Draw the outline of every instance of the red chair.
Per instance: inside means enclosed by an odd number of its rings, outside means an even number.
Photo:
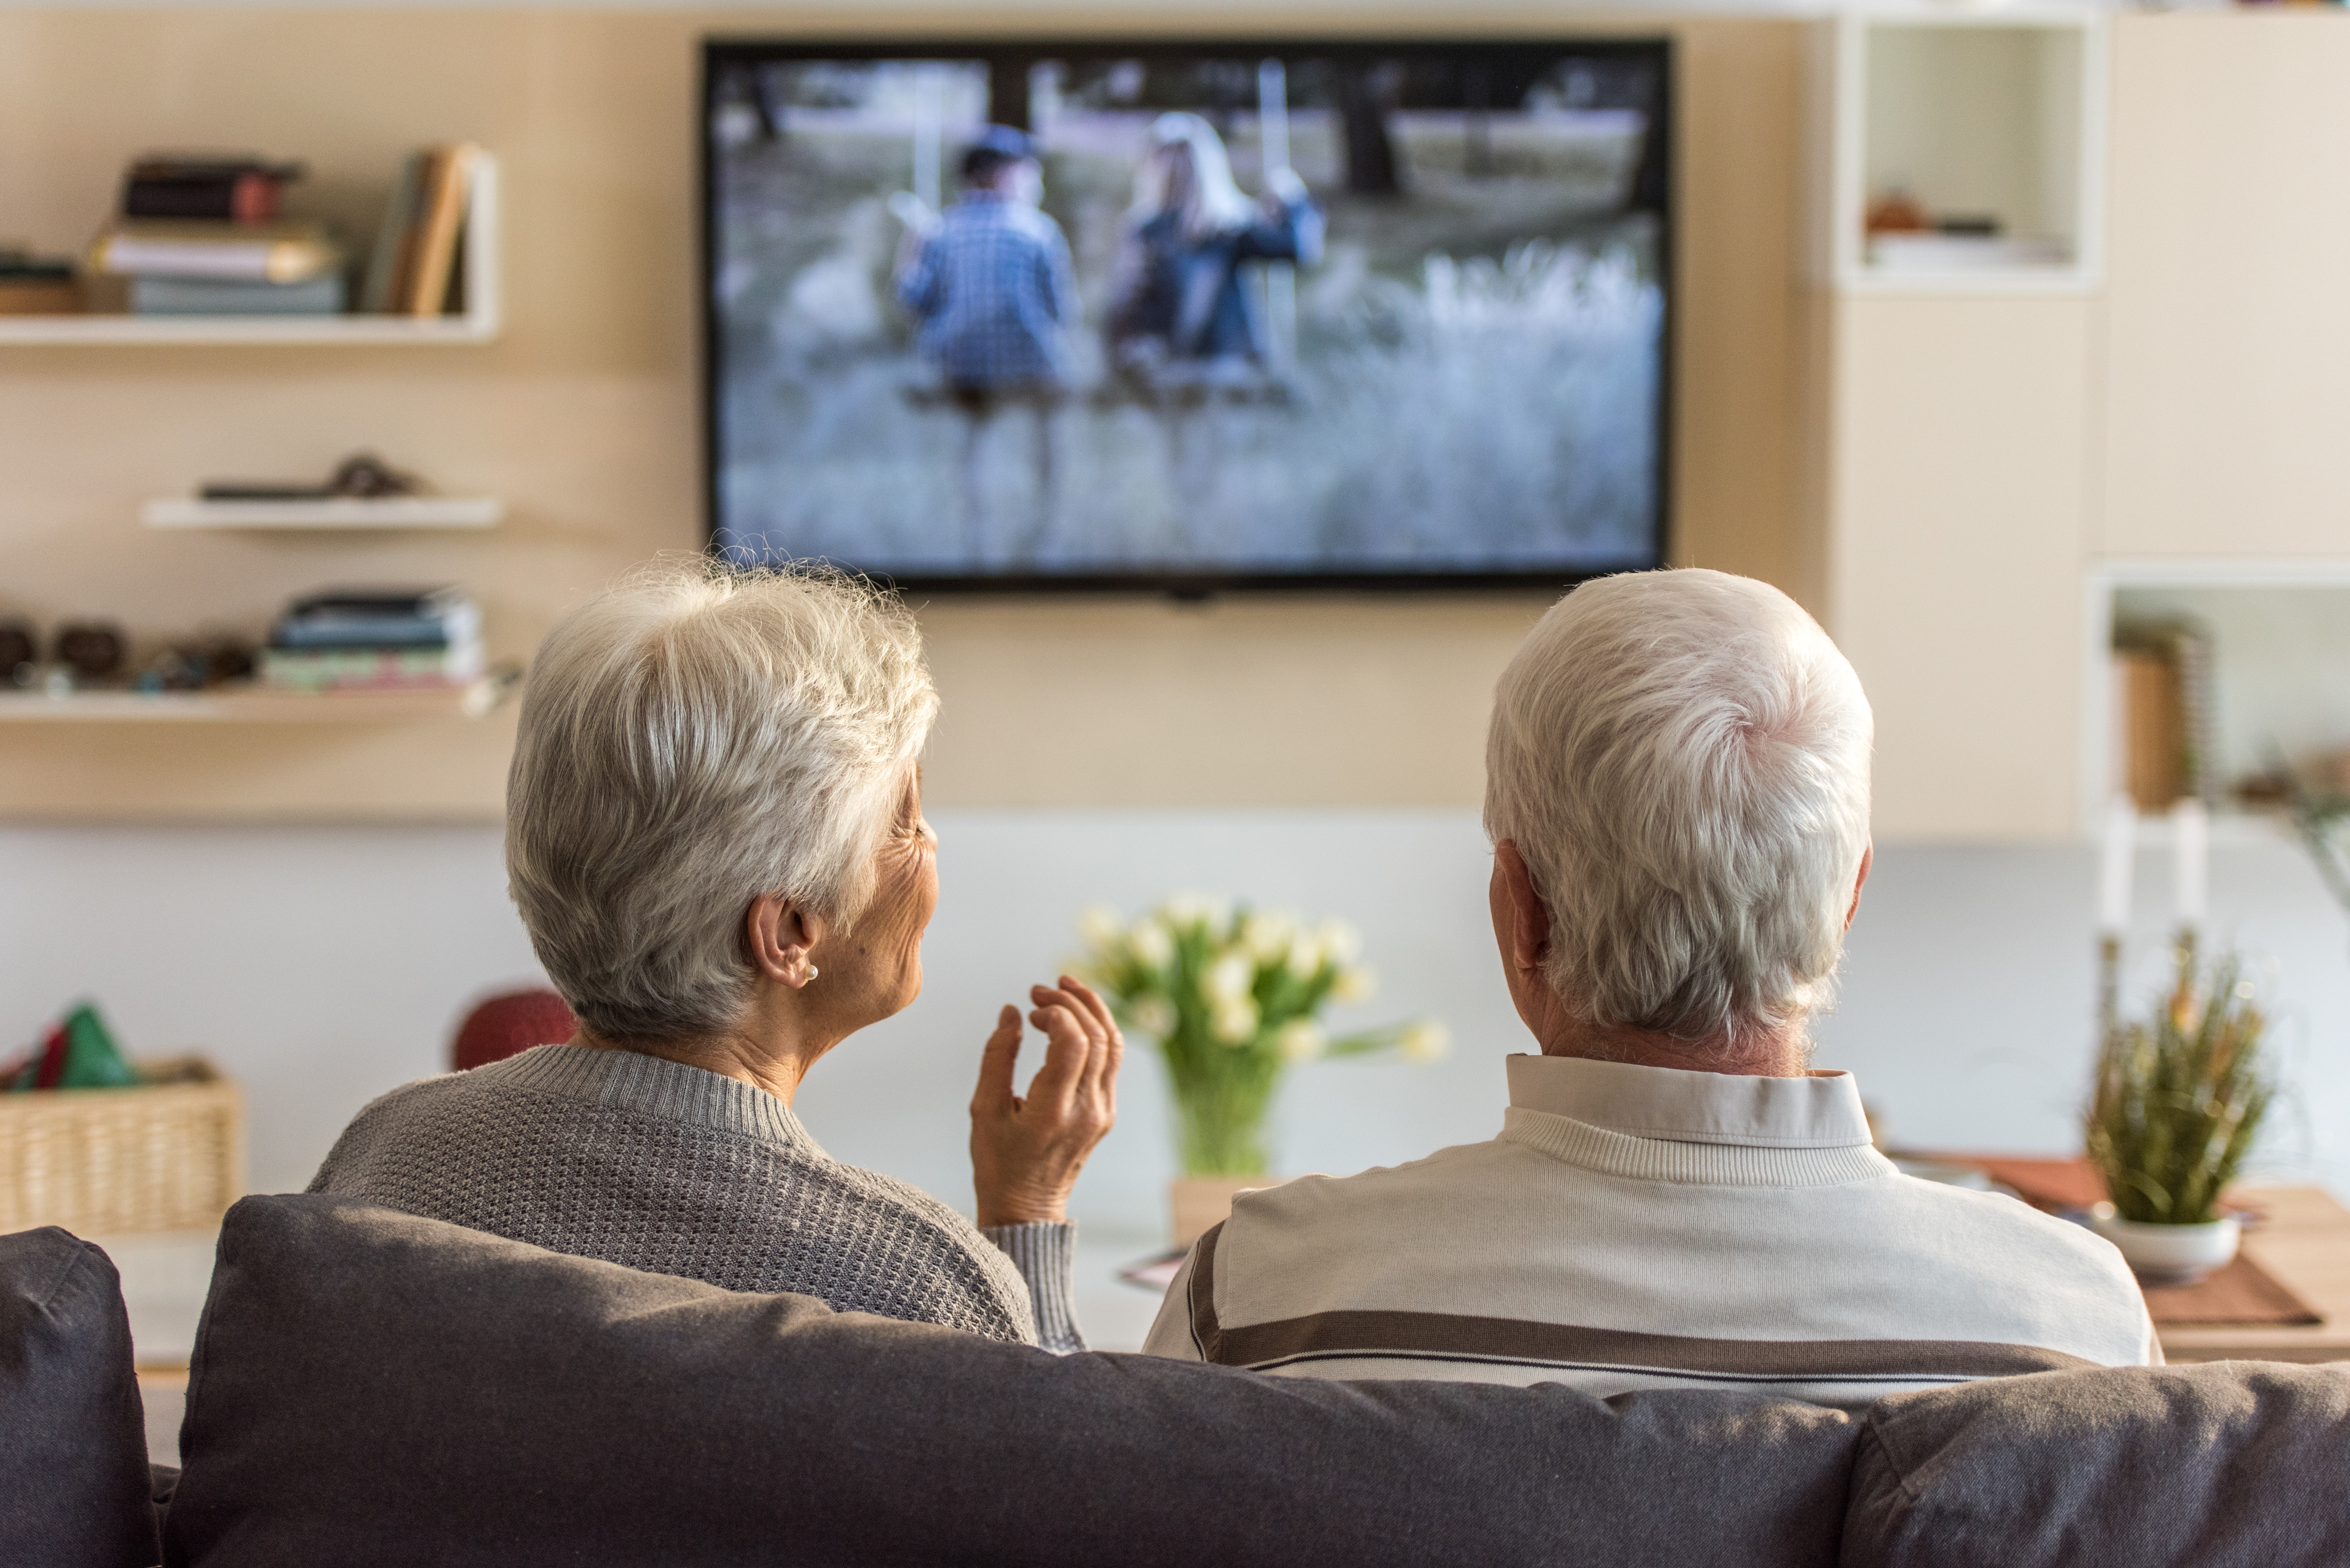
[[[535,989],[491,997],[475,1006],[463,1023],[451,1045],[452,1069],[463,1072],[512,1056],[536,1045],[568,1042],[577,1032],[577,1020],[562,998],[551,990]]]

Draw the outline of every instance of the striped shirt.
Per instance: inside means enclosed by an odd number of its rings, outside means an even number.
[[[2117,1251],[2088,1231],[2004,1197],[1904,1177],[1873,1147],[1851,1075],[1750,1077],[1523,1054],[1508,1059],[1511,1102],[1500,1137],[1348,1178],[1311,1177],[1242,1196],[1228,1220],[1197,1242],[1145,1344],[1149,1353],[1294,1376],[1571,1384],[1604,1396],[1646,1388],[1727,1386],[1850,1407],[1897,1392],[1995,1376],[2159,1359],[2144,1302]]]

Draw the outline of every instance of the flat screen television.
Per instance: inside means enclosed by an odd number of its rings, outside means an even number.
[[[1662,40],[822,44],[725,38],[705,44],[702,109],[708,508],[712,546],[738,564],[816,558],[922,589],[1558,585],[1664,560],[1670,314],[1669,44]]]

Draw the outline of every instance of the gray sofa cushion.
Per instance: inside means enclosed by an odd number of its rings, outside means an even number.
[[[142,1412],[117,1270],[102,1251],[54,1226],[0,1236],[0,1563],[58,1568],[146,1568],[159,1559]]]
[[[1847,1518],[1844,1561],[1848,1568],[2321,1568],[2350,1563],[2350,1369],[2263,1363],[2219,1364],[2043,1374],[1885,1399],[1867,1415]]]
[[[566,1256],[342,1199],[248,1198],[229,1214],[195,1358],[166,1547],[172,1563],[685,1563],[1379,1564],[1833,1564],[1856,1424],[1840,1412],[1741,1396],[1675,1393],[1599,1400],[1565,1388],[1289,1380],[1136,1356],[1046,1354],[928,1326],[833,1312],[810,1297],[748,1295]]]

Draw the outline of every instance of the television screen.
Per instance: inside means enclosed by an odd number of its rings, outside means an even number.
[[[1662,40],[1461,44],[1041,44],[858,47],[726,40],[706,45],[703,95],[708,457],[712,544],[737,563],[816,558],[920,587],[1558,583],[1662,561],[1669,313],[1669,47]]]

